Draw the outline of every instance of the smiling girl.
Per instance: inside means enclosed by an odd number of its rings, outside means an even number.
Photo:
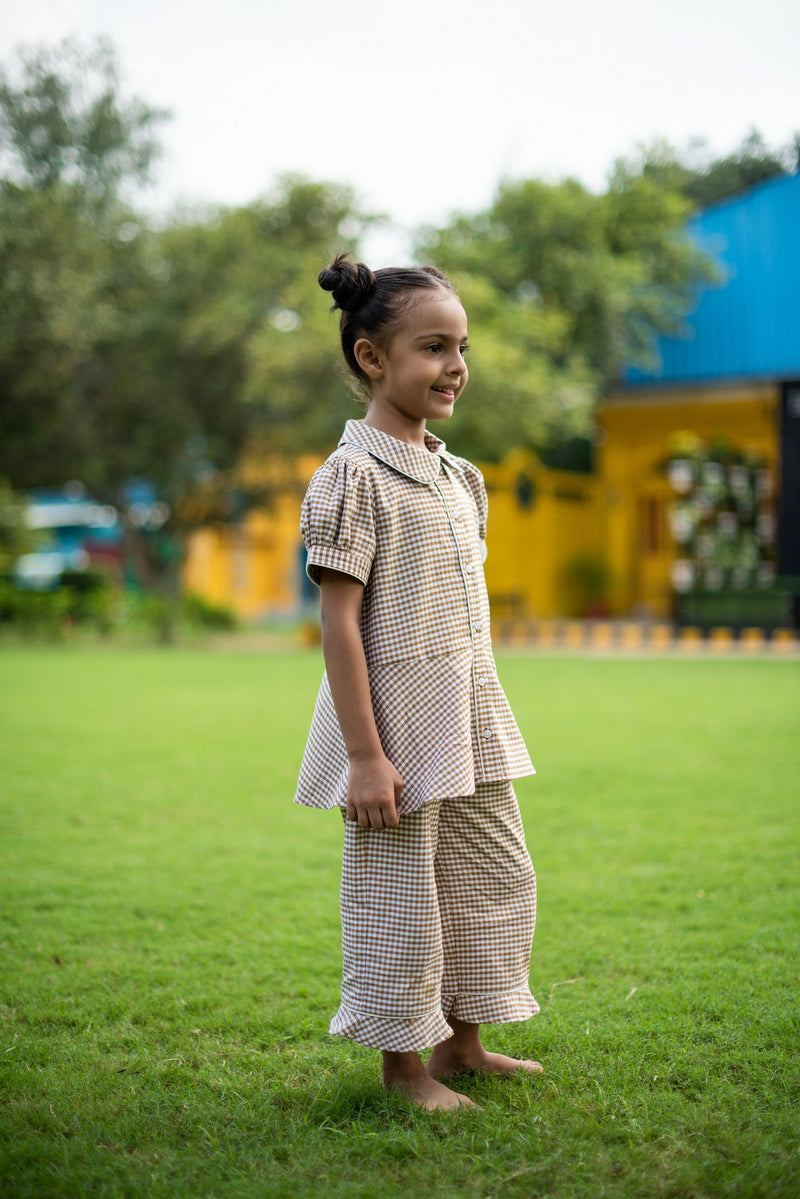
[[[473,1105],[447,1082],[474,1071],[503,1075],[542,1072],[538,1063],[486,1051],[480,1041],[479,1024],[526,1020],[539,1010],[527,984],[536,905],[535,879],[511,779],[535,772],[497,676],[491,649],[488,600],[482,570],[488,501],[480,472],[426,429],[426,421],[449,419],[467,383],[467,317],[450,281],[434,267],[372,270],[341,255],[318,278],[338,309],[343,356],[368,405],[363,420],[348,420],[338,448],[312,478],[301,510],[309,577],[320,586],[324,672],[298,783],[296,802],[320,808],[340,807],[346,820],[341,897],[344,963],[341,1005],[330,1031],[383,1051],[382,1082],[429,1110]],[[419,1051],[435,1047],[425,1064]]]

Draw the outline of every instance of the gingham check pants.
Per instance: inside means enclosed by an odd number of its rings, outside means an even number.
[[[475,796],[431,800],[415,812],[402,816],[397,829],[370,830],[346,820],[341,893],[343,960],[342,1004],[329,1030],[365,1045],[392,1051],[421,1050],[451,1036],[447,1015],[469,1023],[501,1023],[526,1019],[540,1010],[527,985],[536,909],[536,881],[512,784],[506,781],[479,784]]]

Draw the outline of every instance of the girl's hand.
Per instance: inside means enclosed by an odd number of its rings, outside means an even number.
[[[380,757],[351,761],[348,783],[347,800],[347,819],[356,822],[363,828],[381,829],[397,827],[399,823],[398,802],[403,785],[403,780],[398,771],[386,757],[382,755]]]

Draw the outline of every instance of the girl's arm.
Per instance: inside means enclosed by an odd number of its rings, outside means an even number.
[[[350,764],[347,795],[347,818],[366,828],[393,828],[399,825],[397,804],[404,780],[383,753],[374,718],[367,669],[360,628],[363,584],[353,577],[337,571],[322,569],[320,577],[322,640],[327,676]]]

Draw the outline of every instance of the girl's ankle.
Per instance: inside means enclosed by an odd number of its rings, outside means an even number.
[[[425,1065],[417,1052],[403,1052],[383,1051],[382,1058],[382,1075],[384,1083],[397,1079],[412,1080],[424,1077],[427,1073]]]

